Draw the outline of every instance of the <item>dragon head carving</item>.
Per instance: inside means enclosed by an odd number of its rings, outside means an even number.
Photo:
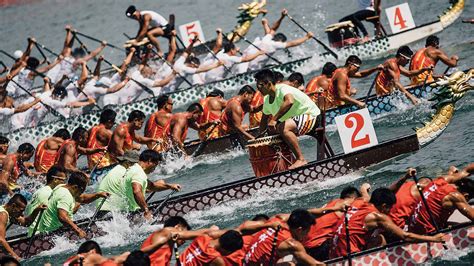
[[[430,101],[436,101],[436,104],[432,105],[434,109],[438,110],[442,107],[447,104],[454,104],[466,94],[470,90],[474,89],[474,84],[469,83],[474,76],[474,69],[470,69],[468,72],[458,71],[438,81],[431,85],[432,87],[436,87],[439,89],[434,94]]]

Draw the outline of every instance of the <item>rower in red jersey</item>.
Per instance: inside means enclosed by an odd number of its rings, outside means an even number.
[[[222,266],[226,265],[225,262],[224,257],[229,255],[243,247],[243,241],[242,236],[238,231],[232,230],[219,230],[210,232],[207,234],[197,237],[191,244],[179,257],[180,266],[196,266],[205,265]]]
[[[108,146],[108,151],[110,155],[111,159],[111,163],[117,163],[116,156],[123,156],[126,151],[133,150],[139,150],[142,144],[154,143],[160,140],[152,138],[141,136],[135,133],[142,128],[145,118],[145,114],[138,110],[133,110],[130,114],[128,118],[127,122],[124,122],[117,126],[113,133]]]
[[[12,196],[14,192],[18,191],[21,187],[17,182],[21,174],[24,173],[29,176],[30,174],[24,163],[32,158],[35,152],[35,148],[29,143],[22,143],[18,148],[16,152],[12,153],[6,155],[2,162],[2,170],[0,173],[0,197],[7,195]]]
[[[405,241],[443,242],[444,234],[439,234],[432,236],[419,235],[414,233],[406,232],[394,224],[387,214],[396,202],[395,194],[387,188],[378,188],[372,193],[369,203],[362,199],[355,200],[347,212],[349,236],[346,235],[346,229],[344,216],[339,219],[333,239],[333,243],[329,255],[330,258],[336,258],[346,256],[348,247],[347,238],[349,238],[350,253],[362,251],[370,247],[385,245],[385,240],[380,233],[381,229],[385,233],[390,234]]]
[[[203,108],[203,112],[198,122],[200,124],[204,124],[210,122],[215,122],[220,121],[221,116],[222,112],[226,106],[227,102],[224,98],[224,93],[220,90],[216,89],[208,94],[206,98],[200,100],[200,103]],[[217,126],[213,126],[206,129],[199,130],[199,138],[202,140],[206,140],[214,139],[219,137],[219,131]]]
[[[145,127],[145,137],[147,137],[161,140],[162,142],[157,144],[147,144],[148,148],[160,152],[165,150],[167,148],[163,145],[163,141],[166,136],[167,126],[172,116],[173,101],[171,97],[167,94],[166,94],[159,97],[156,102],[157,102],[158,111],[157,111],[151,115]]]
[[[450,175],[438,178],[434,180],[423,189],[423,194],[426,200],[428,206],[426,207],[421,199],[416,205],[415,210],[410,219],[409,231],[422,234],[438,232],[436,230],[446,228],[448,219],[456,209],[462,214],[472,221],[474,221],[474,208],[469,205],[468,201],[474,198],[474,181],[465,177],[474,173],[474,163],[472,163],[462,171],[463,173],[456,175]]]
[[[116,112],[110,109],[105,109],[101,114],[99,124],[91,128],[89,132],[89,136],[87,144],[87,148],[91,149],[100,148],[105,149],[110,141],[112,134],[112,130],[111,130],[115,123],[116,116]],[[88,156],[88,165],[89,169],[95,168],[100,169],[111,165],[111,160],[109,155],[106,151],[106,153],[95,153]]]
[[[331,79],[335,70],[337,69],[336,65],[330,62],[328,62],[323,66],[321,75],[317,76],[310,80],[306,87],[305,92],[318,106],[321,110],[324,107],[325,110],[335,106],[333,96],[330,90]],[[325,103],[324,106],[319,106],[322,104],[318,102],[318,94],[321,93],[324,98]],[[321,91],[322,88],[322,93]]]
[[[255,93],[255,89],[248,85],[241,88],[237,96],[234,97],[229,100],[226,107],[222,113],[221,119],[221,123],[219,126],[219,135],[222,136],[227,135],[232,133],[236,133],[240,134],[244,136],[248,139],[254,139],[254,136],[247,132],[248,126],[243,124],[245,113],[258,111],[260,110],[251,110],[250,104]],[[258,108],[261,109],[262,105]]]
[[[272,223],[277,222],[282,223],[280,227],[276,229],[270,227],[254,234],[253,238],[245,256],[244,265],[272,265],[278,262],[281,258],[291,254],[297,262],[306,265],[310,265],[323,264],[317,261],[307,254],[303,246],[300,241],[304,240],[311,227],[314,223],[314,217],[308,211],[299,209],[294,211],[289,215],[279,215],[271,218],[267,223]]]
[[[261,110],[257,112],[249,113],[249,124],[250,128],[252,128],[259,127],[261,119],[263,114]],[[263,96],[260,91],[257,90],[254,95],[250,104],[250,107],[256,110],[262,106],[264,101],[263,100]]]
[[[53,136],[45,139],[41,141],[38,145],[36,149],[34,162],[34,166],[37,172],[42,173],[46,173],[54,165],[57,152],[64,141],[68,140],[71,136],[67,129],[60,129],[55,132]]]

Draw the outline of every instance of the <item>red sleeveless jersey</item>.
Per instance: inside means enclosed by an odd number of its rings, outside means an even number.
[[[340,99],[339,94],[337,88],[337,82],[335,78],[336,74],[344,70],[343,68],[339,68],[334,71],[333,76],[330,83],[329,89],[330,93],[334,100],[335,101],[333,101],[336,106],[344,105],[346,103]],[[351,85],[349,77],[347,78],[346,87],[346,94],[349,95],[350,95]]]
[[[376,87],[375,85],[376,93],[379,96],[390,94],[393,90],[394,85],[393,82],[393,78],[389,76],[388,70],[384,70],[379,73],[376,78]],[[396,58],[392,58],[387,60],[384,64],[384,65],[388,65],[396,61]],[[398,66],[395,72],[396,78],[399,79],[400,77],[400,70]]]
[[[403,184],[399,189],[396,194],[396,203],[390,211],[389,215],[393,222],[398,226],[403,229],[404,229],[407,224],[408,226],[407,222],[412,214],[418,201],[418,199],[414,197],[411,193],[411,187],[416,183],[413,181],[408,181]]]
[[[65,147],[70,144],[75,145],[76,145],[76,142],[74,140],[68,139],[62,143],[56,154],[55,160],[55,164],[57,164],[60,160],[65,152]],[[73,157],[74,161],[72,163],[73,166],[76,166],[78,157],[77,148],[76,149],[75,153]]]
[[[320,217],[315,220],[315,224],[312,225],[309,232],[308,232],[307,236],[302,242],[305,248],[314,248],[319,246],[325,242],[326,240],[331,239],[334,235],[335,228],[340,218],[335,212],[331,212]],[[327,207],[331,207],[335,205],[343,199],[336,199],[326,204]]]
[[[257,265],[268,265],[270,261],[273,243],[276,230],[272,228],[268,228],[260,231],[254,234],[251,242],[246,251],[246,254],[244,259],[246,264]],[[287,229],[282,227],[279,231],[277,236],[276,247],[274,251],[272,261],[274,262],[278,261],[279,258],[277,253],[277,249],[280,244],[286,240],[292,238],[290,231]],[[272,218],[267,222],[270,223],[276,221],[282,221],[278,218]]]
[[[43,173],[45,173],[54,165],[57,152],[58,151],[50,151],[48,150],[44,147],[47,141],[47,139],[41,141],[38,145],[36,149],[35,155],[34,164],[36,171]]]
[[[349,237],[350,243],[351,253],[364,250],[369,239],[373,237],[373,235],[378,230],[372,231],[367,231],[365,224],[365,219],[367,215],[378,211],[373,204],[368,203],[361,199],[356,199],[351,206],[351,208],[348,212]],[[342,216],[338,222],[333,240],[333,244],[329,254],[331,259],[347,255],[347,243],[344,216]]]
[[[220,136],[223,136],[228,134],[231,132],[231,128],[232,128],[230,124],[231,118],[228,116],[233,114],[231,114],[231,112],[230,107],[228,110],[228,108],[232,102],[236,102],[240,105],[241,105],[240,101],[237,100],[237,97],[233,97],[228,101],[227,106],[222,113],[221,118],[221,123],[219,126],[219,132]],[[243,121],[245,116],[245,112],[243,111],[241,116],[242,118],[242,123]]]
[[[169,266],[170,264],[171,259],[172,255],[172,248],[167,244],[164,245],[149,256],[151,264],[151,266]],[[141,247],[142,248],[144,248],[152,245],[152,239],[156,232],[154,232],[144,241]]]
[[[89,138],[87,144],[87,148],[103,148],[107,146],[100,145],[98,141],[97,140],[97,135],[98,131],[105,128],[105,125],[101,124],[100,124],[91,128],[89,134]],[[111,164],[109,162],[108,160],[104,160],[103,155],[105,154],[102,152],[98,152],[100,153],[96,153],[87,156],[89,169],[93,168],[97,163],[101,160],[97,167],[99,168],[99,169],[107,166]]]
[[[207,97],[209,98],[202,99],[201,98],[200,103],[203,108],[203,112],[199,119],[199,124],[202,124],[210,122],[219,120],[221,114],[217,114],[211,111],[209,107],[209,102],[211,98],[212,97]],[[198,134],[200,139],[202,140],[206,139],[206,136],[209,136],[209,139],[212,139],[218,137],[218,131],[217,127],[213,126],[210,127],[210,128],[199,130]]]
[[[167,113],[165,110],[160,110],[152,114],[147,122],[145,130],[145,135],[146,137],[155,138],[159,138],[163,139],[165,137],[166,129],[167,129],[168,121],[166,121],[165,125],[161,125],[157,122],[157,118],[160,114]]]
[[[449,216],[454,212],[455,208],[451,208],[450,210],[444,209],[442,205],[443,199],[449,194],[458,190],[452,185],[446,182],[444,178],[440,177],[433,181],[427,186],[424,188],[423,193],[434,219],[439,228],[442,229],[446,227]],[[428,212],[421,199],[417,203],[413,214],[410,221],[409,231],[421,234],[433,233],[437,230],[432,223]]]
[[[252,242],[253,236],[254,235],[244,235],[243,237],[242,235],[243,241],[243,246],[241,250],[236,251],[229,255],[225,257],[224,258],[226,266],[238,266],[243,265],[243,261],[246,253],[245,252],[248,248]]]
[[[186,250],[180,255],[179,259],[182,266],[195,266],[208,265],[215,259],[222,256],[219,252],[212,247],[209,246],[210,242],[212,238],[206,235],[204,235],[196,238]]]
[[[254,113],[249,113],[249,116],[250,128],[257,127],[261,124],[260,123],[262,116],[262,111]],[[253,97],[251,102],[250,105],[253,108],[255,108],[263,104],[264,100],[264,98],[262,94],[257,90]]]
[[[433,66],[434,67],[436,66],[436,62],[435,62],[425,54],[427,48],[423,48],[419,50],[418,50],[412,58],[411,60],[409,69],[412,70],[417,70]],[[435,81],[434,80],[432,76],[432,72],[428,72],[426,71],[424,72],[419,74],[411,77],[412,85],[419,85],[424,83],[425,78],[427,82]],[[427,74],[428,76],[427,80],[426,78]]]
[[[20,175],[20,172],[21,174],[20,168],[18,164],[18,158],[17,154],[11,153],[13,154],[8,154],[5,158],[5,159],[9,159],[13,161],[14,165],[12,175],[11,174],[10,178],[13,178],[16,184],[16,181]]]

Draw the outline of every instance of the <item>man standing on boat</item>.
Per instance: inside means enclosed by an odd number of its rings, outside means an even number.
[[[360,58],[355,55],[350,55],[347,59],[344,67],[339,68],[334,71],[333,76],[331,80],[330,86],[336,106],[339,106],[347,104],[354,104],[361,108],[365,108],[365,103],[350,97],[358,91],[350,86],[350,78],[362,78],[370,75],[378,70],[384,70],[382,65],[370,69],[359,71],[362,61]]]
[[[377,96],[381,96],[386,95],[392,93],[395,88],[399,90],[415,105],[420,101],[408,91],[406,89],[400,82],[400,74],[408,77],[412,77],[432,70],[432,67],[426,67],[416,70],[408,70],[403,67],[408,64],[412,57],[413,53],[411,49],[407,46],[401,46],[397,52],[396,57],[386,60],[383,64],[384,69],[378,74],[376,79],[375,88]]]
[[[350,21],[354,24],[357,36],[361,37],[359,31],[360,30],[362,32],[363,36],[362,42],[366,42],[369,41],[369,35],[365,27],[361,21],[366,20],[370,17],[380,16],[381,12],[381,0],[357,0],[359,8],[358,11],[339,20],[339,22]],[[376,26],[377,32],[378,30],[378,26]],[[376,23],[380,23],[379,21]]]
[[[224,98],[224,92],[218,89],[215,89],[208,94],[205,98],[200,100],[199,102],[203,108],[203,112],[198,122],[200,124],[208,123],[209,122],[220,121],[222,113],[228,102]],[[211,127],[203,130],[199,130],[199,138],[202,140],[213,139],[219,137],[219,130],[217,126]]]
[[[55,161],[56,155],[63,142],[71,138],[69,131],[64,128],[55,132],[52,137],[49,137],[41,141],[37,146],[35,154],[34,162],[34,166],[37,172],[42,173],[46,173],[54,165]]]
[[[305,159],[299,146],[297,136],[305,135],[317,127],[317,118],[320,114],[320,110],[312,100],[303,92],[295,88],[285,84],[276,84],[275,74],[270,70],[263,70],[258,72],[255,76],[257,84],[257,89],[264,95],[263,114],[262,120],[260,126],[260,132],[263,133],[268,128],[269,130],[279,134],[290,148],[296,158],[295,163],[288,168],[293,169],[308,163]]]
[[[110,109],[106,109],[102,111],[100,117],[99,124],[93,127],[89,130],[89,134],[87,144],[87,149],[103,148],[101,149],[107,148],[108,145],[112,136],[112,128],[115,124],[116,116],[116,112]],[[87,156],[88,160],[88,168],[91,169],[95,168],[100,169],[108,166],[112,164],[110,154],[106,152],[101,152],[92,154]]]
[[[318,106],[318,107],[322,108],[321,104],[318,101],[318,96],[319,94],[323,97],[324,107],[325,110],[334,106],[334,100],[331,93],[330,88],[331,79],[335,70],[337,69],[336,65],[330,62],[328,62],[323,66],[321,75],[317,76],[310,80],[306,87],[305,92]]]
[[[439,39],[436,35],[432,35],[427,37],[425,47],[417,51],[413,57],[410,64],[410,70],[412,71],[424,69],[429,68],[433,69],[440,60],[449,67],[456,67],[459,59],[458,55],[454,55],[449,58],[447,54],[444,51],[440,49],[439,43]],[[434,78],[432,72],[423,72],[411,78],[412,85],[420,85],[426,82],[430,82],[434,81]]]

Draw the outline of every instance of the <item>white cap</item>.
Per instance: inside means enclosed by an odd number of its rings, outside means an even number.
[[[14,58],[16,59],[20,59],[22,57],[23,53],[21,50],[16,50],[13,54]]]

